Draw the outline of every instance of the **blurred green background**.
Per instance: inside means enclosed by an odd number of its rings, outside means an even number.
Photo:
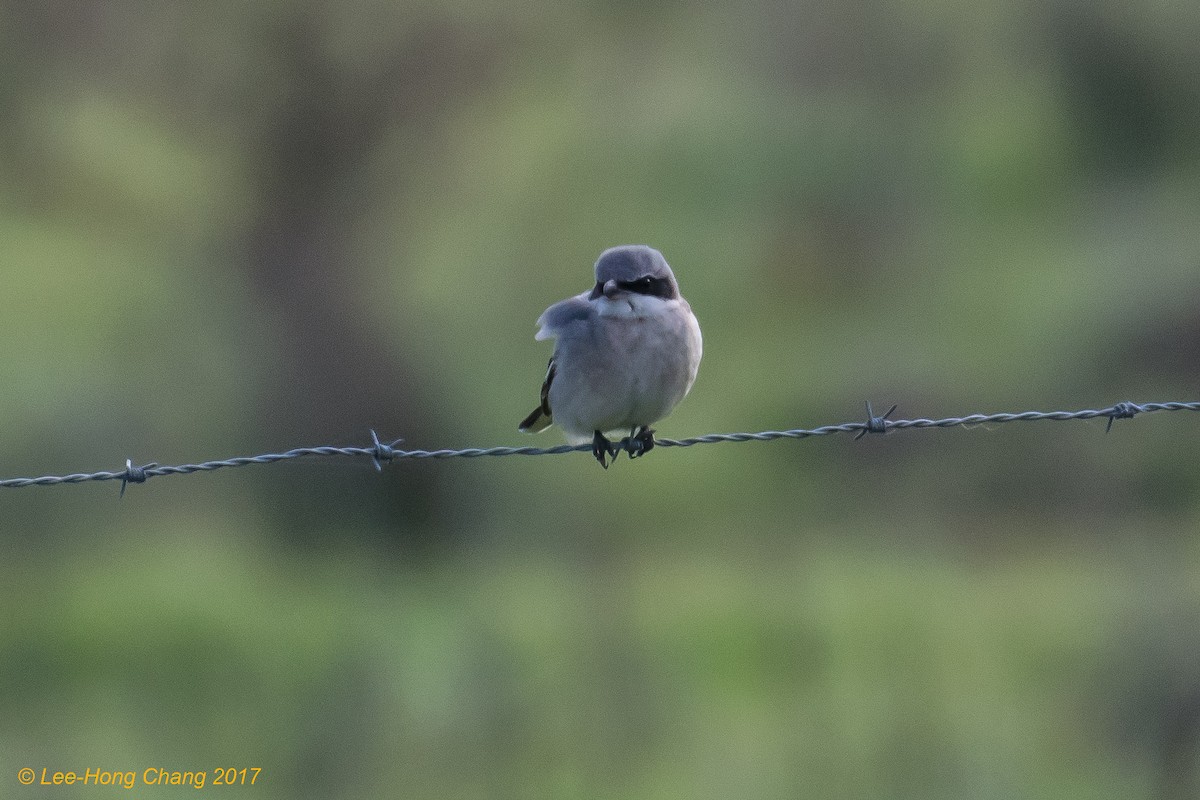
[[[664,437],[817,425],[858,419],[865,398],[904,417],[1105,406],[1120,400],[1198,400],[1200,382],[1200,5],[1171,1],[953,4],[862,0],[491,4],[477,1],[140,3],[0,3],[0,478],[121,468],[126,460],[174,464],[321,444],[366,445],[370,428],[419,448],[560,443],[557,431],[526,439],[514,427],[534,404],[550,346],[533,341],[534,320],[549,303],[588,288],[596,255],[615,243],[646,242],[664,251],[705,329],[705,359],[693,394],[658,429]],[[378,475],[366,459],[320,459],[152,480],[118,499],[116,483],[5,490],[0,497],[0,797],[130,795],[122,789],[20,787],[17,769],[206,770],[261,766],[257,785],[238,796],[269,798],[1176,798],[1200,793],[1200,483],[1196,419],[1181,412],[1117,422],[1042,423],[658,451],[604,472],[587,456],[393,463]]]

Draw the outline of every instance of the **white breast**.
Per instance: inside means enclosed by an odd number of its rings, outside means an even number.
[[[554,420],[574,442],[590,441],[594,431],[628,433],[631,428],[652,424],[667,415],[688,392],[696,376],[702,349],[699,327],[685,300],[671,300],[635,294],[614,299],[599,298],[594,302],[598,314],[586,331],[574,330],[560,337],[555,356],[557,372],[549,397]]]

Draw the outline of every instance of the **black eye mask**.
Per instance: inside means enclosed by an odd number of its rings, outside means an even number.
[[[674,293],[670,282],[663,278],[657,278],[649,276],[645,276],[634,281],[622,282],[618,284],[622,288],[635,293],[669,299],[673,297]]]
[[[645,276],[631,281],[618,281],[617,285],[622,289],[629,292],[666,299],[673,299],[677,295],[668,279]],[[604,282],[597,282],[589,296],[590,299],[596,299],[603,294]]]

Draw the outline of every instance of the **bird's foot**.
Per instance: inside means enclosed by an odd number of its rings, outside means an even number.
[[[608,464],[605,456],[613,458],[614,463],[619,452],[619,448],[608,440],[598,429],[594,434],[592,445],[592,453],[603,468],[608,469]]]
[[[626,450],[631,459],[643,456],[655,446],[654,437],[654,430],[647,426],[643,426],[635,434],[632,430],[630,436],[626,441]]]

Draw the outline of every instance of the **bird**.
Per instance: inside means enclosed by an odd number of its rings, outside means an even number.
[[[629,431],[625,447],[631,459],[643,455],[655,446],[651,425],[667,416],[693,387],[703,353],[700,326],[662,253],[648,245],[623,245],[603,250],[594,265],[595,285],[588,291],[549,306],[538,319],[535,340],[555,339],[555,347],[542,384],[539,404],[517,427],[522,432],[537,433],[557,424],[572,445],[592,443],[592,454],[606,470],[606,455],[615,461],[620,451],[604,434]]]

